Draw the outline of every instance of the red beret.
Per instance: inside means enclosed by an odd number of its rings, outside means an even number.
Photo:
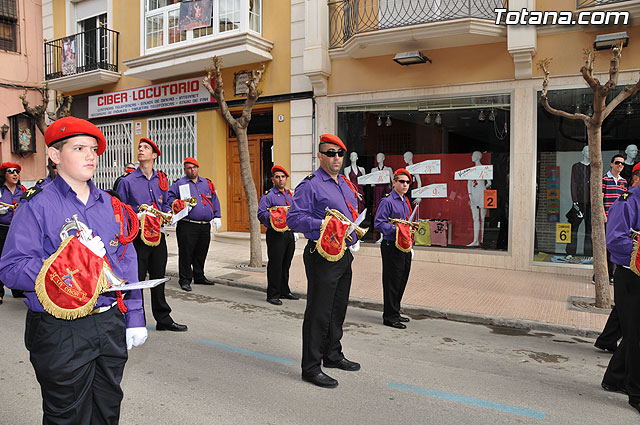
[[[403,174],[407,176],[411,181],[412,179],[412,175],[404,168],[398,168],[394,173],[394,178],[398,176]]]
[[[145,142],[149,144],[158,156],[161,156],[161,152],[157,145],[152,141],[149,139],[145,137],[143,137],[140,139],[140,143]]]
[[[634,166],[632,170],[632,173],[638,171],[636,170],[640,170],[640,162]]]
[[[325,143],[329,143],[334,144],[340,147],[345,151],[347,151],[347,149],[345,145],[339,137],[331,134],[322,134],[320,137],[320,144]]]
[[[135,168],[125,168],[125,172],[129,173],[135,171]]]
[[[271,169],[271,173],[272,175],[277,171],[283,172],[287,177],[290,177],[289,173],[285,170],[285,168],[279,165],[274,165]]]
[[[16,168],[20,171],[21,171],[21,167],[19,164],[11,162],[5,162],[0,165],[0,171],[2,171],[9,168]]]
[[[46,145],[49,146],[57,142],[65,140],[75,136],[87,136],[94,137],[98,143],[98,149],[97,154],[99,155],[103,154],[106,148],[106,140],[104,135],[99,128],[92,123],[83,119],[72,117],[64,117],[53,122],[45,131],[44,135]]]
[[[197,161],[193,158],[192,157],[188,157],[184,159],[183,164],[185,164],[189,163],[195,165],[197,167],[199,167],[199,165]]]

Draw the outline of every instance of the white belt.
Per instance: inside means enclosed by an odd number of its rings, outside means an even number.
[[[111,305],[103,306],[93,310],[89,315],[99,314],[107,311],[117,304],[117,301],[114,301]]]

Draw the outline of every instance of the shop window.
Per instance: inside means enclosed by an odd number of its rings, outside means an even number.
[[[12,148],[12,152],[21,156],[30,153],[36,153],[36,129],[35,122],[32,118],[25,114],[18,114],[10,117]]]
[[[581,120],[569,120],[552,115],[542,108],[538,101],[537,122],[537,158],[534,261],[577,264],[593,264],[593,249],[591,237],[591,199],[590,192],[591,166],[586,127]],[[605,121],[602,128],[602,157],[604,175],[611,170],[611,158],[620,153],[626,159],[621,175],[629,183],[633,165],[639,161],[637,135],[640,122],[640,104],[632,98],[619,105]],[[555,108],[570,112],[585,113],[589,115],[593,114],[593,96],[590,89],[549,90],[549,101]],[[609,101],[625,87],[621,87],[608,96]],[[596,176],[600,181],[603,176]]]
[[[11,51],[18,51],[18,18],[16,0],[0,0],[0,50]]]
[[[356,184],[360,175],[386,170],[389,174],[399,168],[421,163],[422,169],[415,172],[408,198],[420,200],[414,221],[420,221],[420,227],[416,235],[416,245],[492,250],[508,250],[509,173],[510,151],[510,95],[434,99],[422,99],[374,104],[338,106],[338,135],[347,142],[349,150],[342,172]],[[360,211],[367,207],[367,217],[364,225],[371,228],[365,237],[365,241],[376,242],[381,236],[373,231],[372,226],[378,204],[384,195],[392,190],[389,184],[364,184],[357,186],[363,198],[358,207]]]

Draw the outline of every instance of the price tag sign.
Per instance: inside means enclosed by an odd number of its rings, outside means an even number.
[[[567,243],[567,244],[571,242],[571,223],[556,223],[556,243]]]
[[[487,209],[493,209],[497,208],[497,190],[485,190],[484,193],[484,208]]]

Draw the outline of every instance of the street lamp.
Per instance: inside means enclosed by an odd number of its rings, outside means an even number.
[[[3,138],[4,140],[7,132],[8,132],[9,128],[10,127],[6,124],[4,124],[0,127],[1,133],[2,140]]]
[[[629,37],[626,32],[619,32],[617,33],[605,34],[597,35],[593,45],[595,50],[606,50],[611,48],[616,45],[622,40],[622,46],[625,47],[629,44]]]

